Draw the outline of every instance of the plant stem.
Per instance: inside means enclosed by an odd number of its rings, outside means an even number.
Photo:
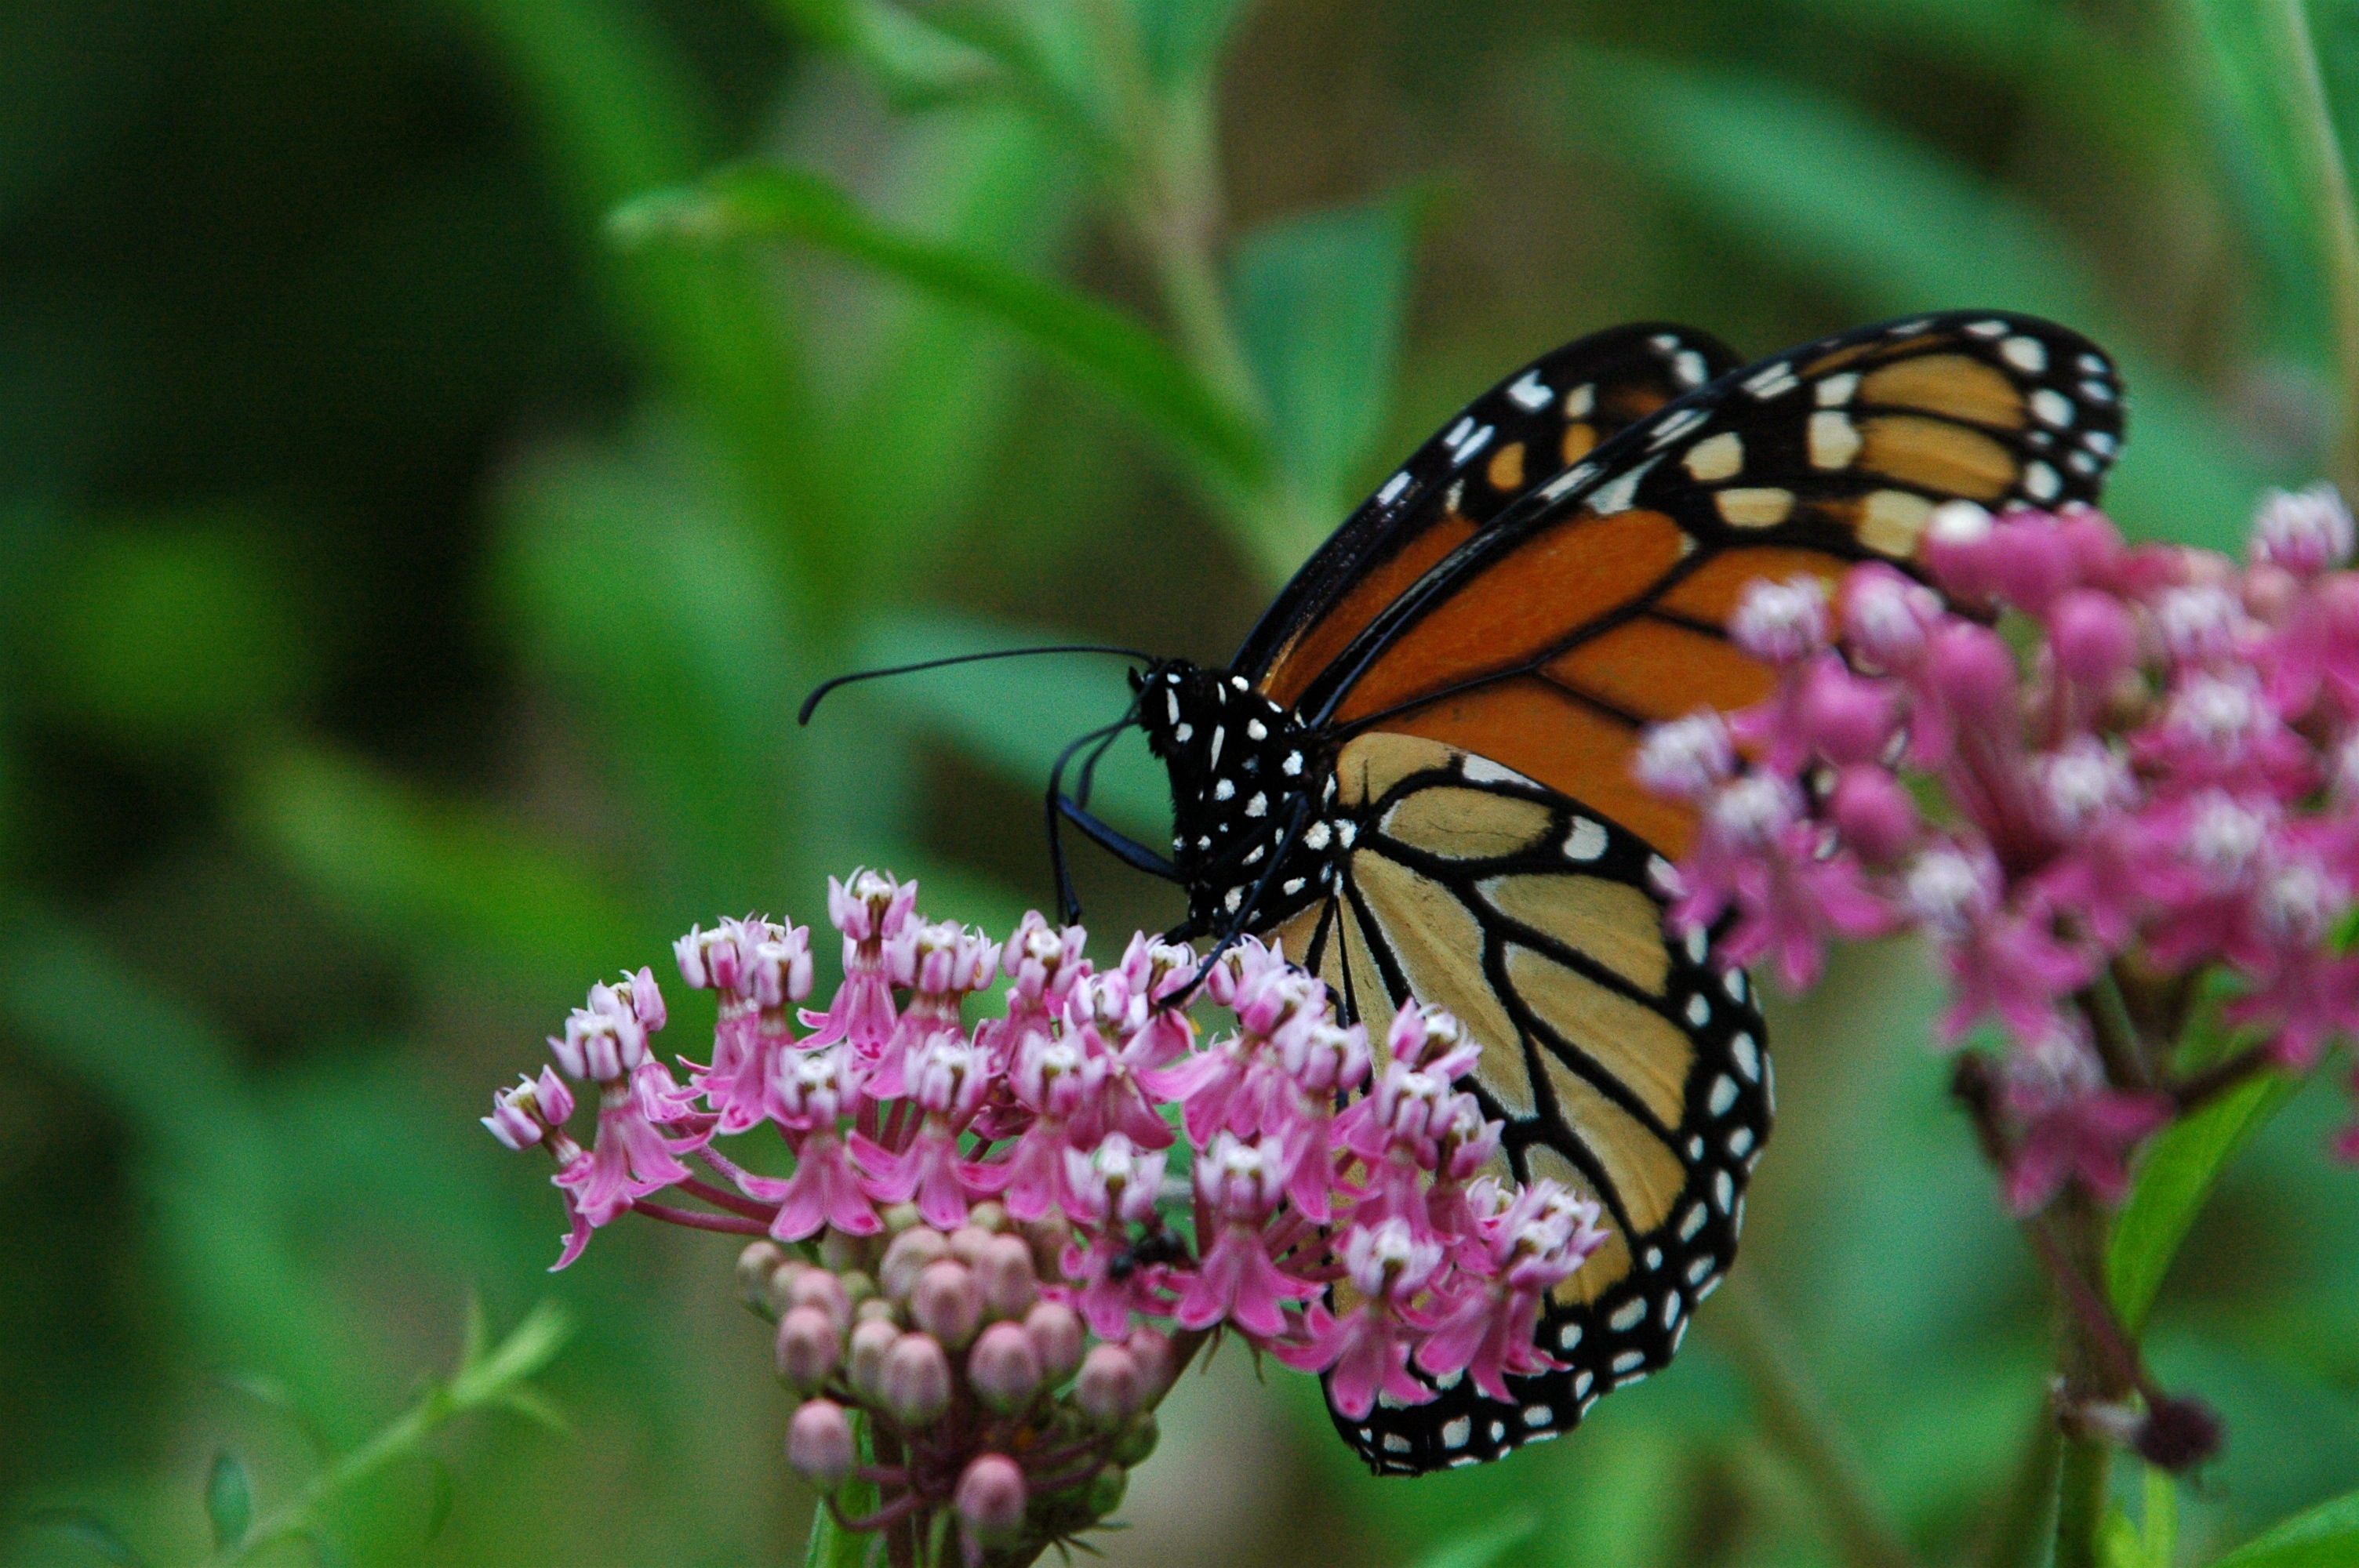
[[[464,1415],[489,1405],[519,1402],[529,1392],[522,1386],[555,1355],[567,1332],[561,1314],[546,1304],[527,1316],[499,1346],[465,1363],[448,1385],[431,1385],[410,1408],[356,1448],[319,1472],[293,1498],[258,1519],[242,1540],[223,1547],[205,1559],[200,1568],[227,1568],[250,1562],[274,1546],[311,1534],[321,1527],[321,1509],[332,1497],[391,1465],[417,1454],[429,1436]]]
[[[2092,1404],[2122,1401],[2133,1391],[2135,1369],[2123,1366],[2123,1345],[2109,1321],[2110,1313],[2100,1286],[2107,1226],[2101,1207],[2075,1186],[2061,1194],[2049,1213],[2057,1267],[2071,1271],[2094,1301],[2066,1300],[2060,1303],[2058,1398],[2060,1409],[2068,1413]],[[2100,1530],[2108,1499],[2112,1445],[2102,1433],[2067,1429],[2059,1489],[2056,1521],[2054,1568],[2098,1568]],[[2060,1295],[2071,1296],[2073,1281],[2059,1278]]]
[[[1880,1514],[1849,1444],[1832,1424],[1819,1390],[1809,1380],[1789,1336],[1747,1275],[1732,1273],[1721,1292],[1726,1306],[1707,1320],[1749,1380],[1766,1433],[1817,1495],[1846,1559],[1855,1568],[1914,1568],[1915,1558]]]
[[[2015,1472],[1992,1517],[1990,1530],[1978,1560],[1980,1568],[2029,1568],[2038,1558],[2057,1490],[2060,1437],[2053,1413],[2043,1401],[2037,1412]]]
[[[2359,477],[2359,220],[2332,118],[2304,0],[2267,0],[2257,8],[2277,56],[2285,100],[2294,118],[2294,139],[2310,207],[2321,230],[2322,261],[2333,320],[2334,351],[2343,396],[2343,420],[2334,455],[2335,476],[2348,490]]]

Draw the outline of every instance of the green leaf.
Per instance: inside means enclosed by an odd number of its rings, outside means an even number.
[[[2114,1222],[2106,1267],[2108,1291],[2125,1326],[2134,1337],[2141,1331],[2168,1269],[2231,1156],[2290,1098],[2299,1081],[2268,1073],[2241,1084],[2157,1136],[2140,1162],[2129,1198]]]
[[[931,101],[961,97],[995,82],[994,63],[975,49],[949,36],[899,6],[873,0],[773,0],[774,6],[788,23],[817,43],[852,57],[893,97],[907,106],[919,106]]]
[[[823,1504],[815,1510],[806,1549],[805,1568],[863,1568],[875,1536],[845,1531],[838,1525],[831,1509]],[[849,1518],[860,1519],[874,1511],[879,1500],[875,1485],[855,1477],[846,1479],[834,1497],[835,1507]],[[874,1452],[864,1415],[855,1410],[851,1415],[858,1456],[864,1465],[874,1463]]]
[[[2098,1561],[2103,1568],[2149,1568],[2142,1541],[2136,1527],[2123,1509],[2115,1507],[2107,1509],[2100,1524],[2097,1535]]]
[[[291,1388],[281,1379],[263,1373],[236,1373],[221,1376],[223,1385],[279,1411],[295,1425],[316,1454],[324,1456],[332,1452],[332,1444],[315,1416],[299,1400]]]
[[[1030,791],[1044,789],[1058,754],[1077,736],[1119,719],[1131,697],[1118,661],[1105,656],[1049,656],[958,666],[899,677],[893,701],[1011,783]],[[1076,641],[1052,629],[1019,625],[945,611],[888,613],[872,624],[858,651],[863,666],[888,666],[975,652]],[[1090,810],[1149,845],[1169,832],[1169,777],[1133,735],[1120,739],[1095,771]],[[1077,786],[1078,757],[1066,773],[1068,789]]]
[[[2359,1492],[2354,1492],[2288,1519],[2217,1561],[2212,1568],[2347,1568],[2359,1559]]]
[[[1271,413],[1280,478],[1290,492],[1288,513],[1321,532],[1344,513],[1358,471],[1386,428],[1406,312],[1413,226],[1409,202],[1397,200],[1288,219],[1257,229],[1239,242],[1230,276],[1242,345]],[[1318,541],[1312,535],[1300,541],[1296,556]]]
[[[1945,156],[1824,94],[1751,74],[1682,67],[1586,48],[1560,55],[1558,122],[1576,146],[1612,151],[1767,254],[1848,290],[1877,314],[1985,306],[2048,315],[2103,341],[2120,362],[2134,407],[2124,461],[2109,483],[2108,503],[2136,534],[2239,548],[2253,501],[2268,478],[2223,433],[2231,427],[2201,393],[2128,341],[2075,242],[2039,214]]]
[[[965,306],[1002,324],[1103,388],[1229,484],[1249,482],[1266,468],[1267,458],[1259,436],[1241,416],[1220,401],[1162,341],[1131,317],[1090,297],[993,260],[897,231],[866,214],[842,190],[808,170],[743,164],[720,170],[693,185],[650,192],[615,210],[608,225],[618,239],[636,245],[659,237],[712,243],[759,239],[790,239],[860,262],[940,298]]]
[[[438,1457],[428,1456],[430,1489],[429,1511],[425,1533],[426,1541],[430,1542],[440,1537],[451,1519],[456,1501],[456,1481],[451,1467]]]
[[[463,1366],[449,1386],[452,1400],[462,1408],[476,1403],[509,1398],[524,1390],[526,1381],[544,1369],[562,1349],[573,1331],[567,1310],[552,1300],[538,1303],[495,1347]]]
[[[216,1551],[225,1551],[244,1541],[251,1527],[253,1516],[252,1483],[245,1465],[232,1454],[224,1450],[215,1456],[204,1488],[204,1503]]]
[[[1181,87],[1213,77],[1226,45],[1253,6],[1252,0],[1135,0],[1141,52],[1153,77],[1168,87]]]
[[[2170,1473],[2154,1465],[2143,1465],[2143,1514],[2141,1523],[2141,1538],[2147,1562],[2154,1568],[2171,1568],[2177,1546],[2178,1530],[2177,1480]]]
[[[1430,1550],[1416,1561],[1413,1568],[1488,1568],[1531,1537],[1539,1525],[1538,1515],[1518,1512],[1486,1529],[1464,1535]]]
[[[634,928],[616,896],[582,870],[574,859],[534,842],[489,810],[469,802],[433,799],[362,763],[325,752],[291,748],[256,760],[241,783],[240,815],[248,833],[326,898],[358,920],[484,966],[528,973],[577,975],[603,971],[629,948]]]
[[[103,1517],[88,1510],[74,1509],[40,1509],[27,1515],[27,1524],[34,1529],[50,1532],[79,1541],[118,1568],[148,1568],[145,1561]]]

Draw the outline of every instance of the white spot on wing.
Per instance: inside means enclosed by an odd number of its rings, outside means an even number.
[[[1460,765],[1462,775],[1472,782],[1530,785],[1534,783],[1527,777],[1491,760],[1470,752],[1462,758]]]
[[[1551,390],[1538,380],[1538,371],[1528,371],[1507,387],[1506,394],[1510,399],[1526,410],[1535,412],[1546,406],[1554,395]]]
[[[2017,369],[2030,374],[2037,374],[2045,371],[2048,362],[2046,347],[2038,339],[2017,334],[2006,339],[1999,347],[2000,355]]]
[[[1628,511],[1634,503],[1636,491],[1646,475],[1659,460],[1658,456],[1647,460],[1594,492],[1588,499],[1588,506],[1598,517],[1608,517]]]
[[[1848,403],[1855,393],[1860,378],[1856,372],[1846,372],[1827,377],[1818,383],[1814,389],[1814,400],[1820,407],[1839,407]]]
[[[1646,1302],[1641,1298],[1633,1298],[1615,1310],[1609,1318],[1609,1326],[1617,1332],[1626,1332],[1639,1323],[1646,1314]]]
[[[1406,470],[1395,473],[1377,492],[1375,498],[1379,504],[1390,505],[1407,489],[1411,481],[1411,477]]]
[[[1818,469],[1832,470],[1847,467],[1861,449],[1862,439],[1848,416],[1840,411],[1822,410],[1812,414],[1807,427],[1807,441],[1810,461]]]
[[[1711,1114],[1716,1117],[1724,1116],[1736,1100],[1739,1091],[1734,1080],[1724,1074],[1715,1079],[1709,1093],[1708,1107]]]
[[[1749,1033],[1740,1033],[1732,1040],[1732,1052],[1738,1069],[1748,1082],[1758,1081],[1761,1059],[1756,1042]]]
[[[1605,851],[1609,842],[1607,831],[1601,824],[1589,818],[1576,816],[1564,844],[1564,852],[1569,859],[1584,862],[1596,860]]]

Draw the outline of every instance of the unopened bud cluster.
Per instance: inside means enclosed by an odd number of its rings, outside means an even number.
[[[832,1491],[862,1467],[855,1412],[863,1417],[873,1454],[864,1474],[885,1484],[902,1513],[936,1512],[955,1518],[963,1541],[978,1552],[1024,1541],[1060,1540],[1108,1515],[1121,1500],[1128,1469],[1152,1452],[1158,1434],[1152,1408],[1176,1375],[1174,1346],[1163,1333],[1141,1322],[1118,1343],[1093,1340],[1079,1313],[1041,1292],[1042,1265],[1052,1281],[1068,1238],[1056,1225],[1015,1226],[999,1204],[982,1203],[951,1232],[926,1224],[908,1206],[887,1211],[880,1235],[832,1241],[832,1268],[809,1262],[767,1239],[748,1244],[738,1260],[740,1286],[750,1307],[777,1324],[776,1363],[779,1381],[800,1400],[788,1426],[788,1463],[812,1485]]]

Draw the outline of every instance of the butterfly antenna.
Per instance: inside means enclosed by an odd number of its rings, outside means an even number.
[[[1133,721],[1137,708],[1135,702],[1120,720],[1076,738],[1060,752],[1052,766],[1046,801],[1046,814],[1053,877],[1059,900],[1060,925],[1072,925],[1081,918],[1078,901],[1061,844],[1062,775],[1074,754],[1096,741],[1108,743]]]
[[[1050,654],[1100,654],[1151,662],[1153,655],[1136,649],[1102,644],[1057,644],[978,652],[897,665],[853,672],[823,681],[809,694],[798,712],[798,725],[808,725],[820,701],[838,687],[864,681],[989,660]]]

